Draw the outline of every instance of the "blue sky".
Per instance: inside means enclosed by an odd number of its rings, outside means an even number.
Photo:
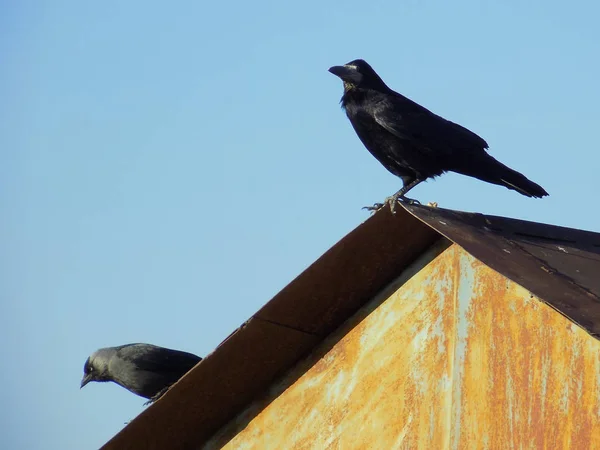
[[[148,342],[205,355],[328,248],[369,216],[361,207],[381,200],[402,185],[363,148],[338,104],[343,86],[326,68],[360,57],[368,60],[390,86],[445,117],[470,128],[489,141],[491,154],[545,187],[551,196],[541,200],[526,199],[515,192],[452,173],[419,186],[410,195],[448,208],[481,212],[600,231],[600,214],[597,207],[599,152],[596,136],[600,121],[600,35],[598,2],[516,1],[467,1],[295,2],[267,1],[239,2],[85,2],[59,1],[2,2],[0,8],[0,208],[0,352],[4,384],[0,449],[97,449],[142,410],[144,401],[113,384],[92,384],[79,391],[83,362],[96,348],[133,342]]]

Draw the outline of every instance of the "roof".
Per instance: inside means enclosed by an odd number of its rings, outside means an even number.
[[[187,374],[156,403],[145,410],[102,448],[107,449],[178,449],[197,448],[307,354],[327,336],[397,277],[424,251],[440,241],[452,241],[495,270],[522,286],[595,335],[600,331],[600,234],[512,219],[420,206],[403,205],[393,216],[387,207],[379,211],[338,242],[266,304]]]
[[[600,234],[592,232],[507,218],[440,209],[408,206],[406,210],[461,247],[488,266],[525,288],[595,336],[600,336]]]

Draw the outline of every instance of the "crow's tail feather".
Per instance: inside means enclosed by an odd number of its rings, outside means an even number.
[[[498,161],[490,155],[486,155],[485,161],[478,161],[478,163],[473,165],[466,170],[454,170],[457,172],[466,175],[474,177],[483,181],[507,187],[509,189],[514,190],[525,196],[529,197],[540,198],[549,195],[544,188],[530,180],[520,173],[506,166]]]

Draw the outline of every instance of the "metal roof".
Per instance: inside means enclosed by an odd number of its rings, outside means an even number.
[[[594,335],[600,335],[600,234],[586,231],[500,217],[441,209],[406,206],[408,211],[487,265],[528,290]]]
[[[386,207],[360,225],[331,248],[264,306],[178,382],[155,404],[145,410],[102,448],[107,449],[179,449],[198,448],[221,427],[268,388],[270,384],[294,365],[328,335],[390,283],[416,258],[434,244],[449,239],[495,270],[524,287],[593,334],[600,334],[600,234],[512,219],[419,206],[402,206],[393,216]]]

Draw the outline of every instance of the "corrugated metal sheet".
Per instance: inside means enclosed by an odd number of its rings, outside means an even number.
[[[254,404],[216,435],[204,448],[209,449],[589,449],[600,447],[600,343],[522,288],[491,269],[454,245],[415,275],[410,270],[399,282],[400,287],[380,296],[318,347],[314,355],[274,386],[267,398]]]
[[[598,234],[509,219],[423,207],[405,207],[392,216],[387,209],[381,210],[341,240],[285,288],[172,388],[161,400],[147,409],[102,448],[109,449],[179,449],[196,448],[255,398],[263,393],[271,384],[395,278],[413,261],[435,242],[448,242],[442,235],[457,243],[486,264],[535,293],[558,310],[594,333],[600,328],[600,317],[598,284],[600,240]]]

